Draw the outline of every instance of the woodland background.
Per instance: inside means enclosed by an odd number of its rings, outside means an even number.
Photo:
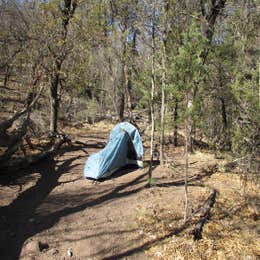
[[[84,149],[93,133],[99,133],[99,141],[105,137],[106,127],[121,121],[128,121],[136,125],[142,136],[146,149],[145,160],[149,169],[145,180],[153,187],[153,172],[156,162],[165,167],[160,172],[167,173],[167,167],[180,161],[186,166],[181,170],[182,178],[173,185],[185,185],[185,198],[184,223],[188,222],[190,213],[187,194],[188,181],[194,180],[191,160],[214,160],[209,156],[195,152],[207,151],[217,160],[225,160],[224,170],[236,174],[230,179],[225,175],[217,175],[226,178],[226,184],[234,180],[234,186],[238,176],[246,188],[246,182],[259,186],[260,108],[260,0],[132,0],[54,0],[50,1],[30,0],[0,0],[0,181],[5,195],[7,186],[12,184],[19,174],[32,165],[39,165],[44,159],[54,157],[65,143],[75,149]],[[209,197],[213,203],[204,205],[206,213],[199,218],[201,229],[209,216],[209,212],[215,201],[216,193],[215,189]],[[258,220],[259,197],[254,195],[253,200],[246,199],[247,207],[252,202],[254,210],[248,218]],[[24,241],[33,234],[22,233],[23,237],[15,254],[19,254]],[[46,196],[55,188],[47,186],[43,192]],[[207,173],[216,172],[217,167],[207,168]],[[155,210],[152,217],[155,224],[158,219]],[[8,207],[17,208],[15,199]],[[0,210],[4,214],[9,211],[3,206]],[[29,217],[21,216],[22,221],[28,221]],[[225,192],[219,198],[227,199]],[[195,195],[189,197],[192,201],[197,199]],[[233,212],[233,206],[226,211]],[[36,207],[27,211],[34,212]],[[82,136],[75,136],[79,131]]]
[[[230,151],[249,171],[254,169],[254,163],[259,151],[260,66],[259,53],[259,1],[246,0],[240,1],[187,1],[166,0],[162,1],[102,1],[1,1],[1,36],[0,40],[1,72],[1,117],[5,120],[9,113],[18,110],[17,104],[10,103],[14,98],[8,88],[16,88],[24,98],[25,111],[14,118],[22,116],[24,121],[29,109],[31,113],[26,119],[34,129],[34,133],[38,135],[49,133],[55,134],[61,130],[60,122],[96,122],[103,119],[133,121],[139,117],[145,117],[149,122],[154,121],[156,129],[160,134],[160,144],[164,144],[164,130],[172,134],[171,143],[178,146],[178,130],[185,130],[185,124],[189,133],[189,150],[196,141],[218,151]],[[5,135],[10,123],[1,122],[1,136]],[[31,105],[37,95],[40,96],[35,106]]]

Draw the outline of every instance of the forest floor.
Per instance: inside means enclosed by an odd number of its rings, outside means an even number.
[[[172,148],[170,144],[166,147],[167,159],[166,166],[154,166],[152,188],[147,188],[147,167],[138,170],[130,169],[125,169],[116,174],[112,178],[99,182],[83,179],[83,168],[88,155],[82,150],[74,147],[63,149],[57,157],[42,162],[34,167],[19,172],[14,180],[2,180],[0,186],[0,249],[1,259],[139,259],[259,259],[260,255],[259,194],[259,189],[253,185],[246,187],[246,192],[241,178],[235,173],[221,171],[224,160],[215,158],[214,154],[207,151],[198,151],[190,155],[189,177],[195,176],[189,183],[188,193],[190,213],[194,212],[208,197],[212,188],[217,189],[217,198],[211,212],[211,217],[204,227],[201,240],[194,242],[191,232],[193,225],[182,228],[184,205],[184,189],[183,185],[184,165],[183,147]],[[86,144],[86,149],[89,155],[103,148],[106,143],[111,125],[102,124],[96,126],[86,127],[79,130],[70,129],[74,138]],[[209,171],[217,165],[219,171]]]

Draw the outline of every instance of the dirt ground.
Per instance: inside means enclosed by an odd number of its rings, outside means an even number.
[[[240,199],[240,181],[220,172],[209,176],[204,170],[209,166],[220,162],[212,154],[204,152],[197,152],[190,157],[190,176],[197,176],[189,188],[190,212],[194,211],[209,195],[210,187],[215,187],[219,193],[218,197],[211,222],[205,226],[205,240],[194,245],[190,235],[182,233],[173,228],[182,223],[184,203],[184,191],[182,179],[184,174],[184,167],[183,148],[179,147],[172,150],[168,149],[167,167],[156,166],[153,175],[153,188],[147,189],[147,168],[135,170],[131,169],[124,169],[109,179],[101,182],[94,182],[83,178],[83,167],[88,156],[84,151],[73,148],[63,150],[55,159],[51,159],[29,169],[19,172],[15,180],[2,180],[0,187],[0,249],[1,259],[154,259],[206,259],[211,256],[215,259],[239,259],[225,253],[217,257],[214,252],[218,249],[222,249],[219,241],[224,238],[212,237],[212,231],[218,224],[220,209],[227,210],[231,207],[238,207],[240,201],[234,204],[236,191]],[[260,256],[259,243],[259,219],[254,220],[250,217],[244,215],[243,238],[250,239],[241,246],[241,251],[245,247],[251,246],[253,250],[244,251],[245,255],[256,259]],[[96,129],[88,130],[76,134],[78,140],[87,144],[87,153],[91,154],[100,150],[105,145],[109,130],[104,127],[102,131]],[[205,242],[210,240],[215,242],[215,250],[213,245],[207,245],[207,250],[212,247],[211,253],[202,254],[205,250]],[[223,216],[222,229],[224,224],[228,227],[228,219]],[[228,194],[227,202],[223,208],[225,200],[222,194]],[[246,217],[251,218],[249,224],[244,223]],[[190,257],[193,251],[195,258]]]

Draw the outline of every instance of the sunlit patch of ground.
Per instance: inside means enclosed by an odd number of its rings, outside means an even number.
[[[180,235],[170,237],[147,251],[147,255],[154,259],[259,259],[260,255],[260,239],[259,235],[260,231],[259,210],[259,188],[251,183],[246,192],[245,197],[243,183],[239,176],[231,173],[218,173],[213,175],[207,180],[206,184],[211,187],[217,189],[218,193],[216,202],[212,210],[212,216],[209,222],[204,227],[202,235],[202,239],[198,241],[194,241],[190,233],[190,228]]]
[[[259,255],[259,230],[258,209],[259,195],[257,187],[253,184],[248,186],[245,200],[243,182],[238,175],[230,173],[212,172],[212,165],[222,165],[223,161],[215,158],[213,153],[197,151],[189,156],[189,177],[199,176],[191,182],[188,190],[189,204],[189,214],[191,214],[204,203],[213,188],[218,191],[216,202],[211,212],[212,216],[210,220],[204,227],[201,240],[194,242],[191,234],[192,226],[182,231],[174,232],[175,228],[181,226],[183,222],[184,200],[184,191],[183,182],[185,167],[183,147],[166,146],[166,161],[164,166],[155,165],[152,181],[152,188],[147,188],[147,173],[148,167],[119,175],[102,182],[94,182],[90,180],[85,180],[82,176],[84,164],[90,154],[99,151],[106,142],[113,125],[105,122],[101,122],[94,125],[86,125],[75,127],[66,126],[65,132],[71,134],[74,139],[86,144],[85,150],[89,153],[84,153],[81,149],[68,151],[60,154],[51,165],[47,160],[42,166],[44,171],[28,172],[29,179],[19,179],[12,185],[0,187],[0,194],[4,198],[0,206],[11,205],[12,213],[20,222],[16,224],[15,219],[8,219],[8,210],[4,211],[7,215],[1,226],[6,235],[2,239],[3,243],[14,243],[21,252],[20,259],[25,259],[29,256],[36,259],[67,259],[67,249],[72,248],[74,259],[103,259],[107,256],[115,259],[181,259],[257,259]],[[47,244],[48,248],[41,251],[30,248],[31,242]],[[19,211],[24,205],[28,208],[28,212]],[[149,148],[146,148],[145,158],[149,158]],[[45,196],[38,198],[39,191]],[[49,185],[49,181],[54,182],[53,186]],[[45,195],[46,188],[50,189]],[[24,238],[19,241],[18,237]]]

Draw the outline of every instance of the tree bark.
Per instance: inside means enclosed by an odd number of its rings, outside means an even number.
[[[227,127],[227,119],[226,108],[225,101],[223,97],[221,97],[220,100],[221,102],[222,122],[224,130],[225,131]]]
[[[208,40],[208,43],[211,44],[214,32],[214,28],[215,26],[216,20],[220,12],[225,8],[226,0],[211,0],[211,7],[209,11],[207,13],[205,5],[205,0],[200,0],[200,4],[201,12],[202,16],[204,17],[207,24],[206,23],[206,27],[204,31],[205,36]],[[201,53],[201,56],[202,58],[204,64],[208,55],[208,48],[204,48],[206,49]]]
[[[121,123],[124,119],[124,113],[125,101],[125,97],[124,93],[120,93],[119,95],[118,108],[118,118]]]
[[[179,146],[178,145],[178,122],[177,124],[178,116],[178,101],[176,97],[175,101],[174,114],[173,122],[174,120],[174,131],[173,142],[175,147]]]
[[[155,0],[153,0],[152,5],[152,60],[151,83],[150,102],[151,122],[150,142],[150,161],[148,175],[148,182],[149,186],[151,186],[152,176],[153,158],[154,148],[154,134],[155,128],[154,109],[154,102],[155,82],[155,23],[154,25],[155,19]]]
[[[125,60],[124,67],[124,79],[126,94],[126,103],[128,114],[129,120],[131,123],[132,119],[132,98],[131,87],[132,87],[130,78],[128,66],[127,65]]]
[[[165,86],[166,74],[165,57],[165,48],[164,46],[163,63],[163,70],[162,83],[161,96],[162,94],[161,101],[161,125],[160,142],[160,164],[163,165],[164,155],[164,131],[165,126],[164,122],[165,110]]]
[[[59,104],[58,95],[58,91],[59,77],[60,76],[56,75],[51,84],[50,93],[50,100],[51,104],[50,115],[50,131],[51,135],[55,135],[57,132],[58,111]]]
[[[185,205],[184,220],[184,224],[187,220],[188,216],[188,178],[189,162],[189,158],[188,153],[191,152],[192,152],[192,147],[191,128],[192,127],[190,115],[190,110],[192,106],[192,101],[190,93],[186,93],[186,111],[187,113],[185,121],[185,187],[184,185],[185,193]]]
[[[164,27],[162,39],[162,78],[161,97],[161,125],[160,144],[160,164],[163,165],[164,163],[164,140],[165,122],[165,118],[164,120],[165,114],[165,108],[166,104],[165,94],[167,69],[166,64],[166,54],[167,34],[167,15],[169,6],[167,0],[164,4],[164,16],[165,14],[164,23]]]
[[[185,129],[185,163],[185,173],[184,182],[185,180],[184,187],[184,195],[185,201],[184,216],[184,220],[183,218],[184,224],[187,220],[188,216],[188,170],[189,164],[188,150],[189,136],[188,125],[188,121],[186,118]]]
[[[61,34],[62,45],[60,49],[59,53],[53,53],[53,52],[49,46],[49,49],[54,56],[54,69],[52,77],[51,75],[50,97],[50,134],[52,135],[57,135],[58,115],[59,104],[58,93],[58,87],[60,83],[60,71],[62,67],[62,65],[66,57],[66,51],[65,49],[67,40],[68,32],[68,27],[70,20],[74,14],[75,10],[77,6],[77,0],[64,0],[64,7],[60,9],[62,13],[62,26],[63,28]]]

